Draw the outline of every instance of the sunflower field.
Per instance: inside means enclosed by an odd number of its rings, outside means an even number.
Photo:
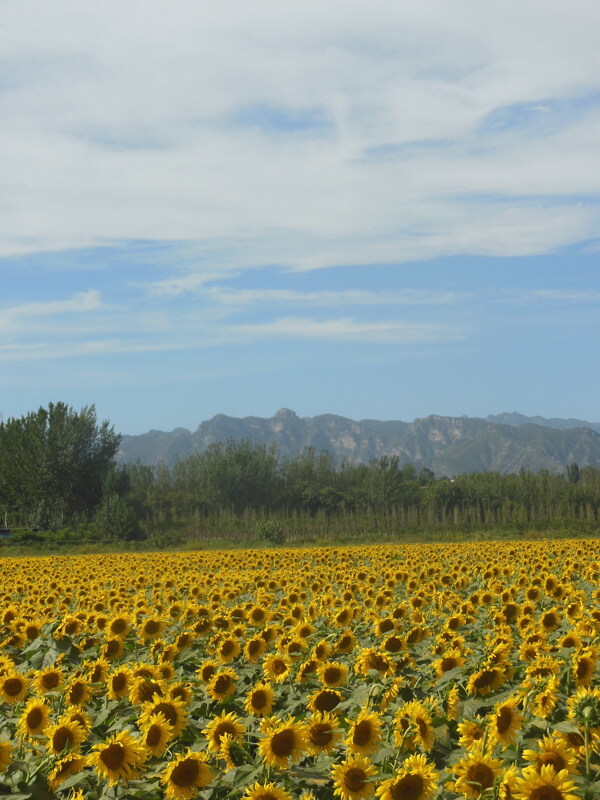
[[[596,681],[600,648],[600,542],[591,539],[442,545],[392,545],[234,551],[5,558],[0,563],[0,795],[23,800],[130,798],[284,800],[431,800],[435,798],[562,800],[600,796],[600,689]]]

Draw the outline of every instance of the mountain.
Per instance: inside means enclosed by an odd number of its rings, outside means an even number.
[[[546,418],[539,416],[526,416],[515,412],[509,413],[505,412],[497,415],[487,415],[487,421],[514,426],[521,426],[525,424],[531,423],[543,426],[564,430],[575,428],[591,428],[600,434],[600,422],[593,423],[573,418],[564,419],[558,418]]]
[[[529,421],[545,419],[540,417],[529,418],[519,414],[501,414],[487,419],[431,415],[411,422],[364,420],[357,421],[330,414],[303,419],[289,409],[280,409],[272,418],[251,417],[235,418],[221,414],[201,423],[194,433],[180,427],[169,433],[153,430],[137,436],[123,436],[117,458],[120,463],[139,461],[144,464],[171,463],[192,453],[200,453],[216,442],[245,439],[268,445],[274,443],[281,458],[287,458],[306,447],[330,451],[336,460],[346,459],[354,463],[365,463],[385,455],[397,455],[402,463],[413,463],[417,468],[428,467],[438,475],[449,475],[477,471],[516,472],[523,468],[536,472],[543,469],[561,473],[569,463],[600,468],[600,426],[583,422],[581,427],[570,425],[576,420],[546,420],[544,425]]]

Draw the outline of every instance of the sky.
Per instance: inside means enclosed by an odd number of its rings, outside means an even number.
[[[269,417],[284,406],[305,417],[331,413],[357,419],[413,419],[431,414],[485,416],[506,411],[600,421],[600,4],[595,0],[504,0],[418,0],[244,1],[150,0],[1,0],[0,15],[0,410],[6,420],[61,400],[76,408],[94,404],[99,419],[108,419],[121,434],[196,426],[216,414]]]

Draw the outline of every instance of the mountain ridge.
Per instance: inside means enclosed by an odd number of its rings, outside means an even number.
[[[151,465],[170,464],[191,454],[204,452],[210,445],[230,439],[244,439],[266,445],[275,445],[280,456],[287,459],[306,447],[329,451],[336,461],[347,460],[353,463],[365,463],[385,455],[398,457],[401,464],[412,463],[418,468],[428,467],[438,474],[454,475],[465,472],[484,471],[515,472],[523,468],[536,472],[544,468],[556,472],[563,471],[569,463],[600,468],[600,424],[571,419],[531,417],[511,412],[481,418],[464,416],[451,417],[434,414],[407,422],[399,420],[356,420],[332,414],[325,414],[312,417],[299,417],[292,409],[282,408],[269,418],[251,416],[240,418],[220,414],[200,423],[195,432],[179,427],[170,432],[152,430],[136,436],[123,436],[117,458],[120,463],[135,462]]]

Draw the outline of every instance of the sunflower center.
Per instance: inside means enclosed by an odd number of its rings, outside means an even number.
[[[279,659],[275,659],[272,664],[272,668],[273,672],[277,675],[281,675],[287,671],[287,665],[285,661]]]
[[[380,672],[385,672],[388,668],[389,665],[387,659],[380,655],[375,653],[369,655],[367,667],[371,669],[374,669]]]
[[[123,673],[119,673],[113,677],[111,682],[113,691],[117,693],[122,692],[126,688],[127,684],[127,676]]]
[[[144,627],[145,632],[151,635],[155,634],[159,632],[160,628],[158,621],[154,620],[148,620]]]
[[[486,789],[492,786],[494,782],[494,774],[492,769],[487,765],[483,763],[477,763],[470,766],[467,773],[468,779],[471,782],[479,785],[482,790]]]
[[[45,690],[51,690],[57,687],[59,682],[59,677],[58,673],[46,673],[42,678],[41,682]]]
[[[236,730],[234,725],[227,721],[223,721],[216,726],[214,733],[214,738],[218,745],[220,745],[222,735],[229,734],[234,739],[236,735]]]
[[[253,640],[249,642],[247,650],[248,654],[252,657],[258,655],[261,649],[261,640]]]
[[[511,709],[506,707],[502,707],[496,715],[496,726],[497,732],[501,735],[505,733],[509,730],[513,720],[513,717]]]
[[[313,744],[319,747],[325,747],[332,741],[334,734],[330,726],[325,723],[317,723],[310,727],[310,739]]]
[[[280,757],[289,757],[292,753],[296,744],[296,739],[295,732],[290,727],[275,734],[271,737],[270,745],[271,749],[275,756]]]
[[[100,753],[100,759],[109,770],[118,770],[123,763],[125,756],[125,751],[123,745],[119,742],[113,742]]]
[[[176,726],[178,720],[177,711],[171,704],[167,703],[159,703],[153,708],[152,713],[157,714],[162,713],[171,725]]]
[[[146,702],[151,701],[153,696],[156,694],[162,695],[161,687],[156,683],[150,680],[146,680],[140,684],[138,688],[138,697],[141,702]]]
[[[267,790],[259,791],[259,794],[253,794],[254,800],[278,800],[277,795]]]
[[[196,759],[187,758],[177,764],[172,771],[170,778],[171,782],[180,787],[187,787],[194,786],[199,774],[200,767]]]
[[[221,694],[226,692],[230,688],[231,684],[231,679],[229,675],[221,674],[216,678],[214,688],[215,692]]]
[[[252,697],[252,706],[256,709],[260,709],[264,708],[267,704],[267,693],[263,690],[260,689],[253,692]]]
[[[359,767],[351,767],[344,772],[343,781],[344,787],[350,792],[358,793],[363,789],[366,783],[366,773]]]
[[[342,674],[340,669],[336,667],[329,667],[324,671],[323,676],[324,682],[327,684],[332,685],[339,682],[342,678]]]
[[[584,678],[591,670],[591,665],[589,659],[583,657],[578,660],[576,671],[576,678],[580,679]]]
[[[444,673],[451,670],[458,666],[458,660],[454,657],[447,657],[442,659],[441,664],[441,668]]]
[[[556,772],[560,771],[567,768],[567,765],[563,757],[558,752],[543,752],[537,760],[537,765],[540,770],[542,766],[549,765],[553,766]]]
[[[10,678],[4,681],[3,686],[4,692],[11,697],[15,697],[19,695],[23,688],[23,681],[19,678]]]
[[[336,708],[340,701],[340,699],[336,692],[329,691],[322,691],[316,696],[314,706],[319,711],[327,711],[329,712]]]
[[[161,727],[157,725],[153,725],[148,728],[146,735],[146,744],[150,747],[155,747],[159,745],[161,738]]]
[[[43,714],[41,708],[33,708],[27,715],[27,725],[30,729],[34,729],[38,728],[41,724],[43,720]]]
[[[551,786],[543,786],[534,788],[530,795],[531,800],[564,800],[564,795],[558,788]]]
[[[121,618],[117,618],[119,619],[114,620],[110,627],[111,631],[117,635],[121,634],[125,632],[127,628],[127,621]]]
[[[371,742],[373,735],[373,729],[369,720],[363,720],[355,726],[352,740],[354,744],[360,747],[367,745]]]
[[[420,775],[410,773],[395,781],[390,787],[389,792],[391,800],[417,800],[420,798],[424,788],[424,782]]]
[[[479,676],[475,679],[474,684],[475,688],[479,689],[484,688],[490,686],[493,682],[496,676],[496,670],[483,670]]]
[[[386,640],[385,645],[385,649],[391,652],[395,653],[399,651],[402,647],[402,639],[396,636],[391,636]]]
[[[116,656],[120,649],[120,643],[118,640],[112,639],[106,645],[105,653],[109,657]]]
[[[69,694],[69,699],[72,704],[77,705],[79,704],[83,697],[85,692],[85,686],[79,682],[72,685]]]
[[[230,655],[234,652],[235,648],[235,643],[230,640],[226,640],[221,647],[221,655],[226,657]]]
[[[52,739],[53,748],[55,752],[61,752],[67,744],[72,745],[74,740],[73,732],[68,728],[64,726],[60,726],[55,732]]]

